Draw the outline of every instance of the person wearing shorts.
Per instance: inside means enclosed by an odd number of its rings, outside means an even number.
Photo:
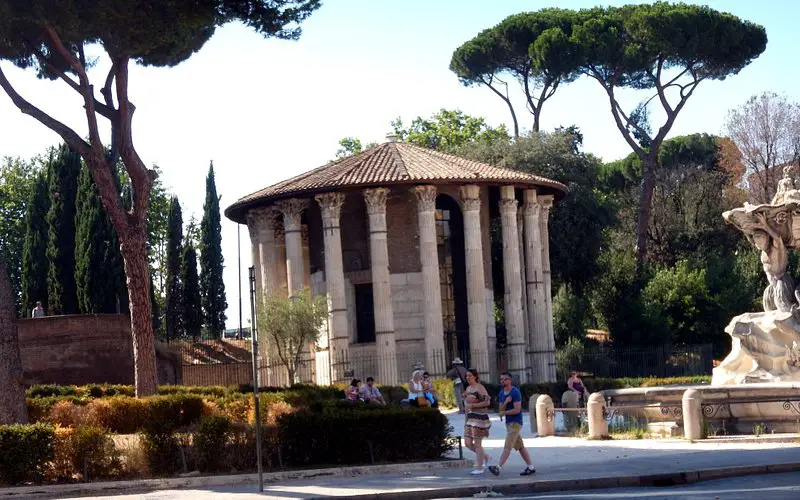
[[[527,467],[519,474],[524,477],[535,473],[530,455],[525,446],[520,434],[523,426],[522,409],[522,396],[520,390],[512,384],[512,378],[509,373],[505,372],[501,374],[500,380],[502,387],[499,394],[499,412],[501,419],[505,416],[506,426],[506,437],[503,451],[497,465],[489,465],[488,470],[497,477],[509,457],[512,450],[517,450],[525,462]]]

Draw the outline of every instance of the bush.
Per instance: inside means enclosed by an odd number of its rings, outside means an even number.
[[[437,459],[451,448],[447,439],[452,431],[445,416],[434,409],[402,409],[395,407],[374,407],[367,411],[356,409],[358,404],[345,409],[335,405],[327,405],[321,413],[306,410],[278,417],[278,430],[285,463],[294,466],[312,465],[356,464],[429,459]]]
[[[85,422],[87,412],[87,408],[83,405],[79,405],[67,400],[59,400],[49,410],[46,419],[48,422],[61,427],[75,427]]]
[[[141,399],[124,396],[92,400],[87,404],[86,415],[86,424],[97,426],[107,429],[110,433],[123,434],[134,434],[140,430],[149,417],[148,413],[149,399]]]
[[[194,450],[196,455],[198,470],[205,472],[211,472],[220,470],[228,461],[224,451],[230,438],[232,429],[230,420],[223,416],[208,416],[202,418],[198,423],[194,435]]]
[[[46,424],[33,424],[31,425],[10,425],[0,426],[0,482],[7,484],[14,485],[26,482],[40,482],[45,476],[49,463],[53,458],[54,427]]]
[[[54,458],[53,465],[56,478],[61,479],[71,479],[79,476],[85,481],[97,478],[110,478],[117,477],[121,474],[122,468],[121,462],[113,441],[104,429],[94,426],[86,426],[80,425],[74,428],[56,428],[55,433]]]
[[[181,470],[182,459],[180,446],[176,435],[168,430],[169,426],[165,426],[157,429],[157,425],[150,428],[146,428],[140,435],[140,441],[147,465],[150,472],[157,475],[172,475]]]
[[[211,396],[220,398],[226,396],[231,392],[228,388],[221,386],[188,386],[168,385],[166,386],[159,386],[158,391],[159,395],[190,394],[205,396]]]

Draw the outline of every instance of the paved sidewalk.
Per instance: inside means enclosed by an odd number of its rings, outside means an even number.
[[[528,428],[524,431],[525,443],[531,452],[538,472],[534,477],[520,477],[516,474],[525,466],[515,451],[498,479],[488,473],[477,477],[469,475],[469,468],[401,473],[354,477],[324,477],[267,484],[263,495],[258,495],[256,485],[156,491],[140,495],[125,494],[113,498],[168,499],[212,499],[233,498],[237,500],[273,498],[304,498],[370,495],[374,498],[380,495],[398,496],[402,492],[408,492],[443,489],[442,496],[447,497],[446,489],[481,486],[487,489],[492,487],[564,480],[571,482],[593,478],[615,478],[714,469],[789,463],[800,469],[800,445],[796,443],[725,443],[702,442],[691,443],[681,440],[636,440],[588,441],[584,439],[559,437],[533,438]],[[491,456],[497,459],[502,451],[504,426],[496,417],[492,417],[493,427],[485,445]],[[451,420],[459,435],[461,415],[450,415]],[[740,469],[740,473],[754,473],[753,470]],[[465,449],[465,458],[472,458],[472,454]]]

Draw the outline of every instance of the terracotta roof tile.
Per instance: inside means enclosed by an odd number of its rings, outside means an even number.
[[[416,184],[422,182],[440,183],[444,181],[482,183],[520,184],[546,187],[560,195],[567,191],[566,186],[550,179],[518,171],[502,168],[431,150],[407,143],[397,142],[386,142],[363,152],[325,165],[255,192],[240,199],[225,210],[226,216],[242,223],[244,219],[244,209],[256,205],[262,205],[271,201],[297,195],[308,195],[337,188],[360,187],[379,185]]]

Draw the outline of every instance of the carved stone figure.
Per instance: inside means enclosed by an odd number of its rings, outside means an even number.
[[[765,214],[758,212],[755,216],[757,221],[754,225],[757,229],[753,230],[752,238],[757,248],[761,249],[761,262],[769,283],[763,294],[763,307],[765,311],[779,310],[785,312],[791,312],[794,306],[793,287],[792,278],[786,272],[788,261],[788,252],[781,236],[767,222]]]

